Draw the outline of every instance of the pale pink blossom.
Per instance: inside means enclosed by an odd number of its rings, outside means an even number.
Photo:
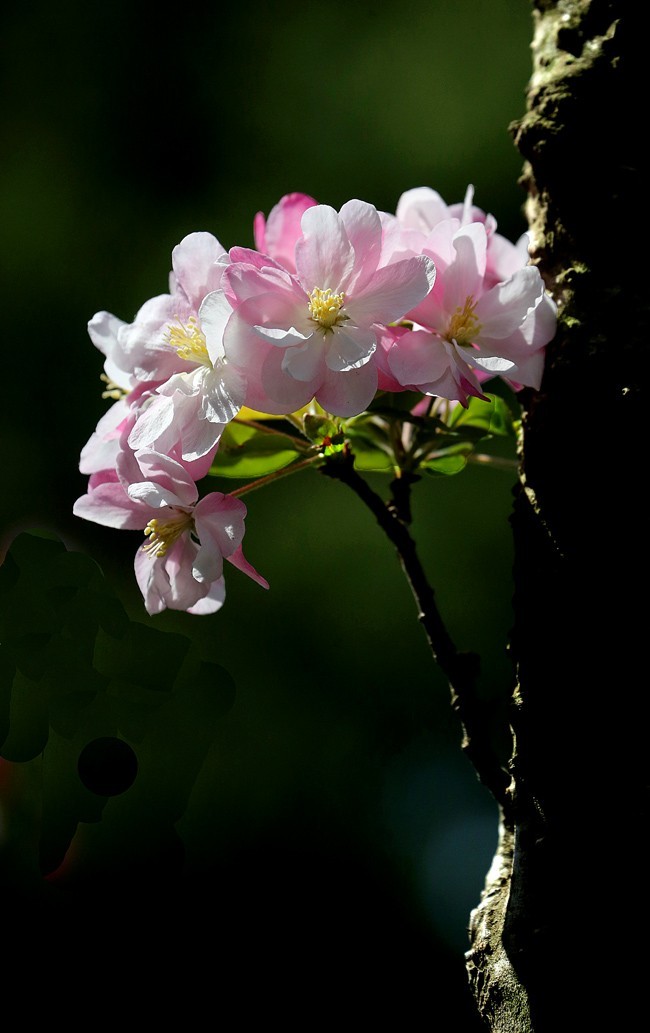
[[[338,212],[326,205],[312,205],[304,211],[301,221],[302,234],[295,244],[295,275],[269,256],[239,248],[230,251],[230,265],[224,270],[223,289],[206,297],[199,314],[208,342],[222,340],[227,362],[247,376],[246,406],[277,414],[294,411],[315,398],[324,409],[336,415],[351,416],[364,411],[377,390],[377,369],[372,358],[385,325],[399,319],[427,295],[436,276],[432,259],[421,254],[381,267],[382,227],[378,211],[365,201],[351,200]]]
[[[169,293],[152,298],[142,306],[132,323],[128,324],[107,312],[97,313],[87,326],[93,343],[105,354],[104,378],[109,384],[108,396],[118,398],[121,393],[130,397],[137,388],[146,385],[150,392],[138,407],[138,420],[132,436],[131,448],[147,447],[166,453],[178,445],[185,460],[196,461],[207,455],[217,443],[225,425],[240,408],[245,384],[240,373],[227,368],[219,341],[208,348],[197,318],[202,298],[219,287],[228,256],[219,241],[209,232],[197,232],[187,235],[173,250]]]
[[[245,378],[242,372],[226,363],[217,345],[208,352],[203,333],[195,320],[191,319],[183,329],[185,336],[193,336],[191,360],[193,369],[172,375],[167,381],[157,387],[155,392],[141,408],[129,440],[132,449],[149,447],[167,453],[178,446],[184,460],[197,461],[209,454],[217,446],[226,424],[239,412],[245,397]]]
[[[129,419],[130,408],[126,398],[120,398],[102,415],[90,437],[81,450],[79,465],[80,472],[89,475],[108,469],[113,468],[120,448],[120,436],[125,423]]]
[[[488,234],[484,223],[446,219],[437,223],[422,245],[423,251],[434,260],[438,273],[436,284],[427,298],[407,314],[413,328],[394,341],[387,352],[387,367],[402,387],[467,403],[469,395],[482,396],[481,381],[498,374],[518,386],[539,387],[544,363],[543,349],[555,332],[555,305],[547,294],[538,269],[530,265],[516,267],[508,278],[494,284],[487,262]]]
[[[219,287],[229,260],[223,248],[210,233],[194,233],[185,238],[172,254],[174,292],[170,296],[164,334],[164,347],[175,356],[175,368],[156,389],[157,396],[142,407],[128,443],[133,449],[150,448],[167,453],[177,445],[186,461],[197,461],[212,451],[219,440],[225,426],[238,412],[243,402],[245,383],[244,376],[225,363],[222,342],[214,336],[208,346],[198,315],[204,297]]]
[[[175,373],[187,370],[187,359],[179,350],[187,344],[182,338],[177,342],[169,337],[171,328],[186,325],[189,319],[196,316],[201,302],[207,293],[219,287],[224,265],[228,261],[225,249],[211,233],[197,232],[186,236],[172,251],[172,269],[169,276],[169,292],[150,299],[142,305],[132,322],[128,323],[105,311],[96,313],[88,324],[89,335],[95,345],[105,356],[105,372],[108,379],[127,392],[141,382],[162,383]]]
[[[127,396],[119,399],[104,413],[81,452],[79,467],[81,473],[91,475],[109,469],[116,470],[118,463],[118,457],[121,452],[132,452],[128,440],[142,407],[150,398],[155,397],[145,384],[139,386]],[[211,466],[218,447],[218,441],[206,453],[196,460],[183,460],[181,444],[177,440],[172,442],[166,453],[183,465],[195,482],[206,475]]]
[[[118,456],[116,468],[91,475],[87,494],[78,499],[73,508],[74,515],[112,527],[144,530],[146,540],[136,554],[135,573],[148,613],[153,614],[168,608],[185,610],[193,614],[213,612],[221,607],[225,598],[223,564],[224,558],[267,589],[268,584],[247,561],[242,552],[246,506],[238,499],[215,491],[199,500],[196,485],[184,465],[168,456],[146,450],[133,453],[125,449]]]
[[[474,187],[470,184],[467,188],[463,202],[447,205],[438,192],[428,187],[413,188],[403,193],[399,198],[394,216],[382,212],[386,252],[401,256],[421,253],[427,238],[438,224],[448,219],[458,219],[461,226],[476,222],[483,223],[486,232],[487,246],[485,278],[492,285],[511,276],[518,269],[529,263],[528,234],[522,234],[517,242],[513,243],[497,231],[497,221],[493,215],[474,205]]]

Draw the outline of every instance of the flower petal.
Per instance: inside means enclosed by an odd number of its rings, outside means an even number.
[[[322,335],[314,334],[307,340],[299,346],[287,348],[282,357],[282,371],[298,381],[309,382],[322,379],[324,371],[324,341]]]
[[[223,290],[217,290],[206,295],[201,303],[198,314],[200,326],[206,340],[206,345],[211,362],[215,364],[224,354],[223,337],[226,324],[232,312],[232,308]]]
[[[146,610],[151,615],[162,612],[167,606],[166,598],[169,592],[169,579],[161,562],[147,553],[141,546],[136,553],[134,565],[136,580],[143,596]]]
[[[478,299],[483,289],[483,280],[486,266],[487,238],[484,225],[480,223],[471,223],[461,228],[454,236],[453,241],[456,258],[443,274],[444,294],[444,306],[451,315],[458,306],[462,309],[469,297]]]
[[[249,373],[246,402],[247,406],[259,412],[275,414],[288,414],[296,411],[311,401],[320,380],[320,376],[311,381],[304,381],[297,379],[285,372],[282,368],[283,359],[286,352],[274,348],[269,350],[257,371]]]
[[[190,507],[195,503],[198,497],[198,492],[195,483],[183,465],[172,458],[153,450],[143,449],[136,451],[135,456],[145,481],[154,482],[162,489],[173,495],[176,501],[172,504]]]
[[[187,612],[193,615],[206,615],[215,612],[220,609],[224,602],[226,596],[225,581],[222,577],[212,583],[208,592],[205,596],[192,606],[187,608]]]
[[[362,291],[345,301],[345,309],[357,326],[367,326],[372,323],[390,323],[398,320],[425,298],[435,282],[435,267],[431,259],[423,255],[395,262],[378,270]]]
[[[187,235],[172,251],[172,265],[176,281],[193,307],[197,309],[203,298],[209,293],[219,288],[225,266],[221,260],[226,255],[226,251],[217,239],[209,232],[194,232]]]
[[[213,370],[206,369],[202,371],[202,399],[201,410],[202,418],[214,423],[227,423],[237,415],[244,401],[246,384],[245,378],[241,372],[225,363],[219,363]]]
[[[347,417],[358,415],[366,409],[374,397],[377,389],[378,373],[374,362],[370,361],[364,365],[342,373],[327,372],[325,380],[316,393],[316,398],[320,405],[331,414]]]
[[[379,215],[375,207],[369,203],[358,200],[352,200],[345,203],[341,209],[340,214],[348,239],[354,250],[354,267],[349,280],[340,282],[340,286],[347,291],[359,292],[371,278],[378,265],[382,244],[382,227]]]
[[[285,348],[295,346],[299,347],[310,338],[301,333],[294,327],[290,327],[286,329],[273,328],[256,325],[253,329],[264,339],[273,346]]]
[[[307,209],[303,215],[301,223],[303,235],[296,244],[295,257],[298,277],[308,294],[316,287],[324,290],[331,289],[336,292],[347,279],[354,265],[354,251],[347,236],[343,222],[337,212],[328,205],[317,205]]]
[[[396,209],[396,215],[401,224],[407,228],[429,233],[437,223],[448,217],[448,209],[440,194],[428,187],[417,187],[404,192],[399,198]]]
[[[478,341],[506,338],[519,329],[530,312],[534,310],[544,296],[544,284],[537,266],[527,266],[516,271],[511,278],[496,285],[479,299],[475,307],[476,317],[482,326]]]
[[[302,216],[307,209],[318,204],[313,198],[305,194],[295,192],[283,196],[270,212],[266,223],[261,212],[255,217],[254,227],[255,245],[258,250],[271,256],[289,271],[295,271],[295,244],[302,234],[301,223]]]
[[[334,372],[344,372],[361,366],[368,362],[376,349],[377,339],[374,330],[369,328],[352,326],[345,324],[336,328],[334,332],[326,338],[328,345],[325,359],[328,369]]]
[[[181,454],[184,463],[195,464],[214,452],[223,432],[225,424],[201,418],[197,410],[193,418],[184,422],[182,427],[180,444]]]
[[[244,534],[247,509],[244,503],[237,498],[218,492],[212,492],[205,496],[196,506],[194,512],[195,527],[202,546],[207,543],[213,551],[218,552],[226,558],[241,544]]]
[[[440,379],[454,362],[451,352],[444,340],[437,335],[422,330],[406,332],[393,346],[388,353],[387,362],[392,373],[403,386],[414,386],[431,382]]]
[[[134,450],[145,447],[151,447],[156,443],[162,441],[159,450],[163,452],[169,451],[164,445],[169,441],[170,447],[173,443],[173,434],[166,433],[173,427],[174,413],[174,404],[172,398],[159,395],[145,408],[141,410],[128,438],[128,444]]]
[[[73,507],[73,512],[75,516],[106,526],[122,529],[143,529],[153,514],[129,497],[123,486],[116,482],[107,482],[98,485],[76,500]]]
[[[250,577],[264,588],[268,589],[269,585],[265,578],[257,572],[255,568],[247,561],[243,554],[242,548],[240,545],[231,555],[227,557],[228,561]]]
[[[141,481],[128,485],[127,492],[129,498],[136,502],[140,502],[152,509],[157,510],[170,507],[175,509],[182,508],[182,504],[176,495],[171,490],[164,488],[152,481]]]

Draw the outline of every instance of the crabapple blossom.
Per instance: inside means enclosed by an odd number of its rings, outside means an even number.
[[[144,530],[146,540],[138,550],[135,560],[136,579],[143,595],[147,611],[152,614],[168,608],[185,610],[194,614],[215,612],[225,600],[224,558],[265,588],[269,584],[247,561],[242,552],[246,506],[239,499],[214,491],[199,500],[196,485],[184,465],[170,457],[145,449],[134,452],[123,450],[118,455],[115,469],[105,470],[90,476],[87,494],[78,499],[73,508],[75,515],[112,527]]]
[[[152,298],[143,305],[132,323],[128,324],[107,312],[97,313],[89,323],[89,333],[93,342],[105,355],[105,378],[109,383],[111,397],[127,394],[144,383],[151,391],[141,403],[130,443],[133,448],[151,447],[165,453],[178,444],[182,455],[188,461],[197,460],[209,453],[217,442],[225,425],[241,407],[244,384],[242,377],[223,362],[223,351],[218,342],[209,350],[198,320],[198,311],[204,296],[219,287],[228,256],[219,241],[210,233],[197,232],[187,235],[173,250],[169,293]]]
[[[132,392],[116,401],[99,420],[95,430],[81,450],[79,469],[81,473],[90,474],[116,468],[118,456],[122,451],[131,451],[128,440],[142,407],[152,395],[152,391],[144,384],[139,384]],[[174,442],[166,452],[177,461],[182,461],[184,467],[195,481],[205,476],[210,468],[217,450],[217,441],[206,454],[195,460],[183,460],[179,442]]]
[[[264,587],[269,586],[245,558],[242,551],[246,508],[238,496],[282,476],[328,461],[330,446],[362,469],[456,472],[476,439],[464,440],[449,412],[477,397],[492,406],[481,385],[498,374],[513,387],[540,387],[545,347],[555,332],[557,312],[536,267],[531,265],[525,235],[515,245],[499,234],[495,218],[474,205],[471,185],[462,203],[449,205],[432,188],[420,187],[402,193],[393,216],[355,198],[336,210],[303,193],[284,194],[267,216],[258,211],[253,224],[254,247],[234,246],[227,252],[210,232],[189,233],[173,250],[168,292],[145,302],[130,325],[108,312],[98,312],[87,325],[91,340],[104,356],[105,397],[113,401],[81,451],[79,470],[89,476],[87,491],[73,506],[77,516],[112,527],[145,531],[135,562],[136,578],[150,615],[170,608],[205,614],[217,611],[225,600],[224,565],[225,559]],[[252,481],[229,496],[217,490],[200,496],[196,481],[221,474]],[[389,398],[371,407],[377,393],[416,392],[408,401],[410,423]],[[258,424],[265,416],[286,416],[302,437]],[[244,436],[234,430],[221,440],[228,422],[249,423]],[[474,431],[485,426],[485,405],[477,423],[466,421]],[[430,397],[442,398],[439,413]]]
[[[222,343],[214,337],[209,348],[198,318],[198,310],[205,295],[219,286],[228,258],[220,244],[209,234],[194,233],[185,238],[172,252],[172,262],[177,290],[170,298],[170,309],[174,298],[175,311],[166,326],[165,339],[168,350],[174,352],[182,367],[172,374],[156,388],[157,395],[141,413],[131,434],[130,441],[131,448],[153,447],[165,453],[178,442],[182,456],[187,461],[197,460],[209,453],[218,441],[225,425],[240,409],[243,401],[245,381],[242,375],[225,364]]]
[[[170,340],[171,327],[184,326],[192,315],[196,316],[202,297],[219,286],[224,264],[227,260],[225,249],[210,233],[198,232],[187,235],[172,251],[172,270],[169,277],[169,292],[150,299],[143,304],[130,324],[107,312],[98,312],[88,323],[89,334],[94,344],[106,356],[105,369],[108,378],[127,392],[140,382],[162,383],[175,373],[187,370],[187,357],[178,350],[186,343],[182,340]]]
[[[507,279],[494,283],[487,264],[488,234],[483,222],[462,223],[453,217],[437,223],[421,247],[435,262],[439,277],[430,295],[407,314],[413,328],[389,344],[386,356],[388,370],[400,385],[466,403],[470,395],[482,397],[480,381],[495,374],[525,386],[539,387],[543,366],[543,349],[553,335],[555,327],[555,305],[547,295],[538,268],[530,265],[517,267]]]
[[[333,415],[348,416],[360,413],[369,405],[377,389],[377,368],[372,360],[381,326],[397,320],[426,297],[435,279],[434,261],[422,254],[379,267],[382,243],[382,223],[375,207],[358,199],[347,202],[338,213],[328,205],[312,205],[305,210],[300,221],[302,233],[294,245],[295,275],[273,258],[240,248],[230,250],[230,263],[223,273],[223,289],[206,296],[199,313],[209,347],[222,339],[227,362],[247,376],[246,406],[272,413],[289,413],[307,404],[312,398]]]
[[[420,253],[428,236],[437,224],[449,218],[457,218],[462,226],[475,222],[481,222],[485,227],[487,237],[486,282],[493,284],[507,278],[529,262],[528,246],[529,238],[527,233],[522,234],[517,242],[513,243],[497,231],[497,222],[493,215],[486,212],[473,204],[474,187],[470,184],[467,188],[463,202],[447,205],[438,192],[428,187],[413,188],[400,195],[394,216],[382,213],[387,248],[404,253]]]

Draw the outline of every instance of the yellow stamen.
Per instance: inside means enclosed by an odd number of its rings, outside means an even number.
[[[150,539],[142,545],[142,549],[152,557],[162,557],[184,532],[193,528],[193,519],[191,513],[180,512],[178,516],[166,522],[162,522],[155,518],[149,521],[143,532]]]
[[[190,316],[185,326],[179,321],[178,325],[170,325],[168,329],[168,342],[177,352],[180,358],[186,361],[204,365],[212,369],[212,365],[207,349],[205,337],[198,324],[196,317]]]
[[[332,332],[334,327],[349,318],[345,313],[341,312],[345,297],[344,292],[333,294],[331,288],[323,289],[316,287],[310,293],[308,306],[310,314],[309,319],[316,323],[323,333]]]
[[[454,341],[460,346],[468,346],[472,344],[481,329],[481,325],[476,317],[475,310],[475,304],[473,294],[466,297],[464,307],[457,306],[450,320],[445,337],[449,342]]]
[[[128,391],[113,381],[105,374],[100,374],[100,379],[106,383],[107,389],[101,393],[101,398],[106,399],[119,400],[127,396]]]

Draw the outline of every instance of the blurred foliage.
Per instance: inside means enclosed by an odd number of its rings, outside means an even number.
[[[40,873],[50,876],[63,862],[79,822],[99,822],[107,800],[133,787],[127,807],[144,808],[138,824],[147,828],[153,844],[173,834],[173,824],[183,815],[192,786],[215,734],[216,723],[234,703],[234,685],[226,670],[192,656],[189,638],[131,621],[106,584],[97,565],[88,556],[67,552],[61,542],[24,533],[15,540],[0,570],[0,638],[3,658],[0,723],[0,756],[11,762],[28,762],[40,758],[43,775],[43,806],[39,850]],[[139,850],[151,850],[151,843],[143,842]]]

